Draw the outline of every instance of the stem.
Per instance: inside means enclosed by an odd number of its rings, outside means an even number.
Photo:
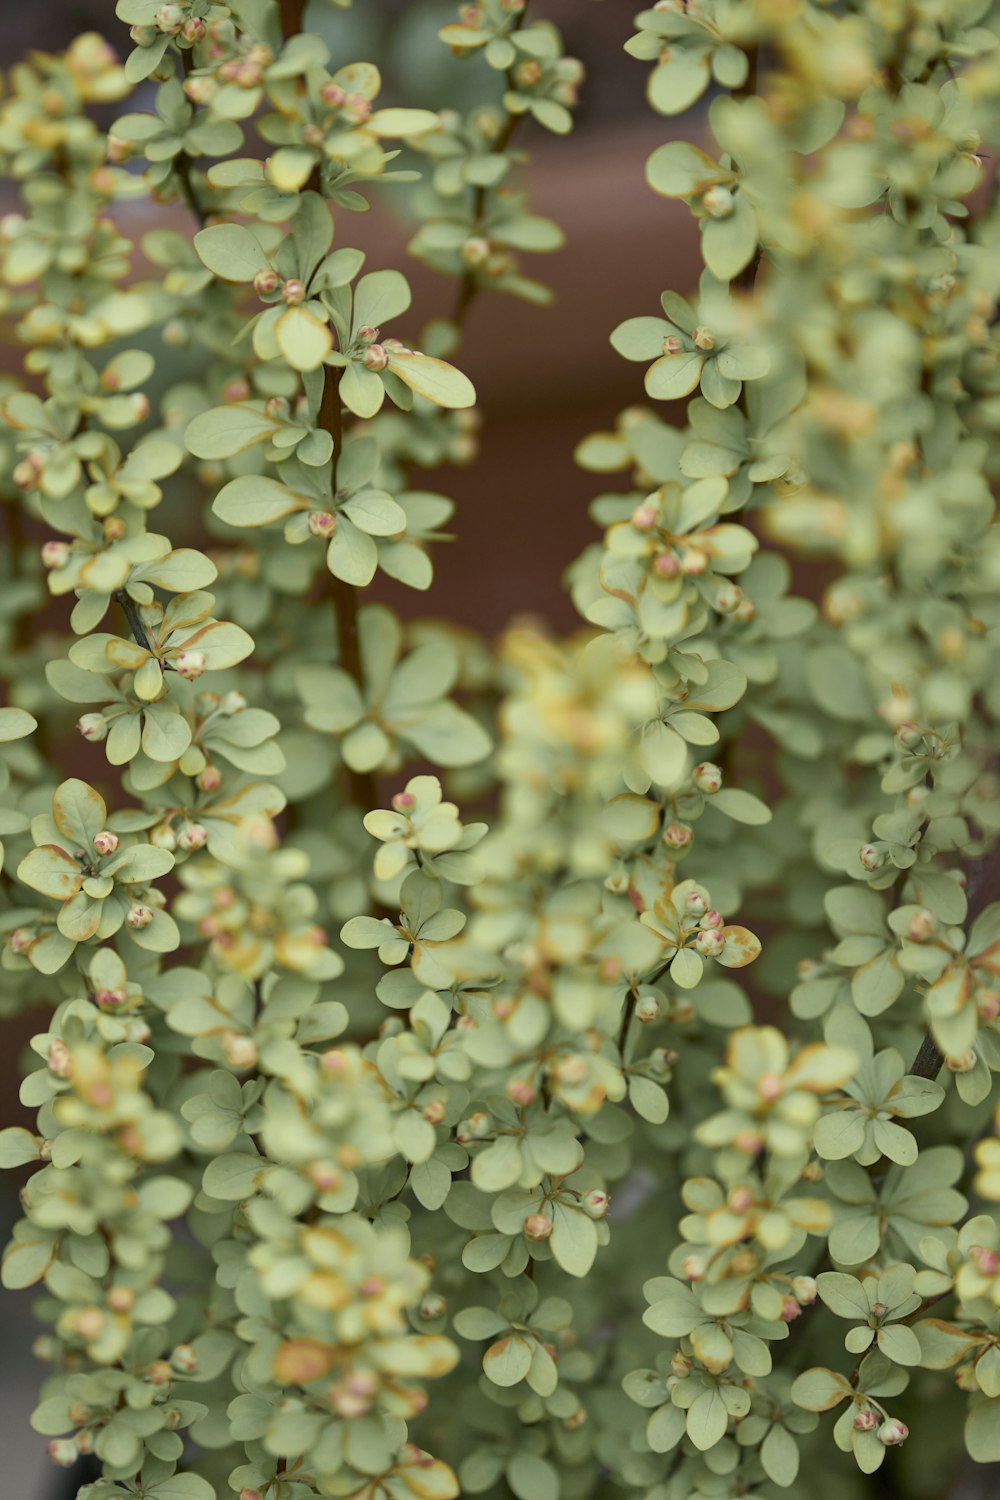
[[[458,329],[462,329],[466,316],[482,286],[470,268],[464,274],[461,281],[455,307],[450,320]],[[525,116],[508,113],[505,123],[490,149],[490,154],[499,154],[505,151],[520,122]],[[473,204],[473,228],[479,227],[485,211],[488,189],[484,186],[477,186],[474,191]],[[516,31],[522,26],[527,14],[527,5],[517,15],[511,30]],[[508,89],[513,90],[516,85],[509,68],[505,74]]]
[[[304,14],[308,0],[278,0],[279,15],[282,34],[286,39],[295,34],[301,32]]]
[[[138,607],[122,588],[116,592],[115,597],[122,609],[135,642],[153,656],[157,654],[153,645],[150,641],[138,611]]]
[[[636,989],[631,987],[627,996],[623,1008],[621,1023],[618,1038],[618,1049],[623,1065],[625,1057],[625,1049],[637,999]]]

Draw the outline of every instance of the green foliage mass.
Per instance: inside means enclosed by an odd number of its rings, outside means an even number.
[[[565,640],[521,623],[496,643],[362,599],[380,574],[424,592],[454,507],[414,472],[475,457],[475,391],[457,363],[468,310],[482,293],[548,300],[518,257],[559,249],[562,230],[528,208],[518,130],[569,131],[582,70],[531,0],[477,0],[438,33],[456,68],[479,73],[483,103],[466,114],[383,103],[378,67],[304,27],[302,0],[117,0],[127,60],[96,34],[13,66],[0,108],[0,157],[23,202],[0,221],[3,309],[25,358],[0,398],[6,549],[0,605],[3,1010],[48,1006],[20,1097],[37,1121],[0,1130],[0,1166],[32,1169],[1,1274],[6,1288],[36,1288],[45,1376],[33,1422],[57,1464],[97,1463],[81,1497],[399,1500],[865,1496],[884,1462],[897,1495],[943,1497],[964,1460],[1000,1462],[1000,948],[996,847],[1000,824],[1000,540],[991,485],[1000,475],[1000,209],[988,161],[1000,137],[1000,9],[990,0],[847,4],[794,0],[660,0],[622,41],[647,71],[650,105],[673,118],[713,91],[700,143],[669,139],[648,158],[649,188],[688,207],[699,227],[704,273],[610,333],[655,402],[689,398],[674,423],[638,404],[578,445],[577,460],[611,486],[591,507],[601,536],[569,570],[583,631]],[[406,277],[346,244],[351,216],[385,188],[404,199],[413,257],[455,282],[454,313],[419,326]],[[149,198],[170,207],[134,248],[123,232]]]

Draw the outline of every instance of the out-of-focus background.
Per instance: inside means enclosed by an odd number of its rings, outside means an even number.
[[[641,0],[539,0],[533,9],[562,28],[569,53],[583,60],[587,73],[573,135],[558,139],[526,121],[516,140],[533,158],[522,179],[530,191],[530,208],[556,220],[567,233],[567,246],[555,255],[524,257],[524,270],[553,286],[557,300],[546,310],[502,296],[482,296],[472,309],[458,362],[477,386],[483,421],[477,462],[426,476],[426,485],[456,499],[455,542],[435,549],[435,580],[429,595],[382,588],[395,607],[410,615],[443,615],[492,634],[519,612],[541,614],[558,629],[571,629],[577,619],[562,589],[561,574],[595,533],[586,505],[603,484],[573,465],[573,448],[588,432],[609,426],[620,409],[643,400],[642,366],[626,364],[610,349],[608,332],[625,317],[658,311],[658,293],[668,286],[685,294],[698,277],[697,230],[684,207],[658,198],[644,185],[644,159],[675,127],[648,109],[643,89],[648,68],[622,52]],[[327,35],[336,64],[377,59],[385,77],[383,100],[435,108],[482,102],[484,85],[499,96],[499,77],[477,60],[457,61],[436,39],[437,26],[455,19],[457,6],[447,0],[367,0],[348,13],[313,0],[305,24]],[[75,1489],[45,1456],[45,1442],[27,1426],[41,1370],[30,1351],[36,1333],[29,1294],[2,1293],[0,1343],[0,1500],[60,1500]],[[114,18],[114,0],[4,0],[0,7],[0,57],[6,67],[31,50],[58,51],[83,30],[98,30],[124,54],[130,49],[126,28]],[[408,230],[388,187],[370,213],[340,218],[337,241],[366,249],[368,270],[398,265],[413,285],[412,329],[453,307],[457,284],[427,271],[404,253]],[[0,1066],[1,1123],[31,1123],[17,1102],[18,1060],[30,1034],[44,1027],[43,1012],[3,1026]],[[155,223],[187,227],[183,206],[130,205],[120,214],[123,231],[134,238]],[[14,1173],[0,1177],[0,1239],[5,1241],[18,1211]],[[0,373],[19,372],[21,353],[10,328],[0,330]],[[14,187],[1,183],[0,214],[17,206]],[[153,85],[145,85],[127,107],[152,108]],[[689,117],[677,128],[691,138]]]

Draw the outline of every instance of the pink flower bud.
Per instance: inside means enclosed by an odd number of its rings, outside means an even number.
[[[697,952],[704,957],[717,958],[725,946],[725,938],[720,931],[713,929],[699,929],[695,937],[694,946]]]
[[[975,1069],[977,1062],[977,1053],[971,1049],[964,1054],[957,1056],[946,1056],[945,1065],[949,1071],[960,1074],[969,1073]]]
[[[903,1443],[909,1435],[909,1430],[907,1426],[897,1419],[887,1419],[878,1428],[878,1439],[884,1446],[895,1446]]]
[[[667,551],[657,554],[652,565],[654,573],[660,578],[669,579],[677,577],[681,570],[681,564],[674,551]]]
[[[94,998],[95,1002],[102,1010],[113,1011],[120,1008],[128,1003],[128,992],[123,986],[110,989],[100,989],[95,992]]]
[[[175,1368],[185,1373],[193,1373],[197,1368],[198,1361],[196,1352],[190,1344],[178,1344],[171,1355],[171,1362]]]
[[[757,1081],[756,1090],[759,1097],[766,1103],[776,1102],[782,1095],[784,1088],[783,1080],[777,1073],[769,1072],[761,1075]]]
[[[28,929],[18,928],[13,931],[10,936],[10,944],[11,950],[15,953],[19,953],[27,949],[31,944],[33,940],[33,935]]]
[[[138,902],[130,907],[126,917],[126,921],[129,927],[138,930],[148,927],[153,919],[153,912],[151,908]]]
[[[177,841],[176,836],[169,823],[163,823],[153,828],[149,835],[149,842],[156,847],[170,851],[176,849]]]
[[[109,830],[103,830],[95,835],[93,841],[94,850],[101,856],[108,856],[116,852],[120,845],[119,837],[113,832]]]
[[[223,785],[223,772],[217,767],[210,764],[205,766],[196,779],[196,783],[199,789],[207,793],[216,792]]]
[[[357,330],[356,337],[357,342],[367,344],[373,343],[377,341],[379,337],[380,330],[372,325],[364,325]]]
[[[744,1154],[751,1156],[757,1155],[765,1144],[764,1138],[757,1132],[752,1130],[745,1130],[738,1133],[733,1142],[734,1148]]]
[[[347,96],[346,105],[347,112],[354,123],[360,124],[367,120],[372,110],[371,102],[363,94],[355,93]]]
[[[708,351],[715,347],[715,336],[709,329],[704,326],[700,325],[694,329],[692,337],[694,343],[697,348],[702,351]]]
[[[875,846],[867,843],[858,850],[859,860],[865,870],[871,873],[878,871],[885,863],[885,854]]]
[[[424,1297],[419,1306],[419,1314],[422,1319],[431,1320],[442,1317],[447,1309],[447,1300],[439,1294],[431,1293]]]
[[[581,1204],[588,1216],[594,1219],[604,1219],[607,1215],[610,1204],[610,1199],[606,1193],[598,1189],[594,1189],[585,1194],[581,1200]]]
[[[533,1103],[536,1097],[536,1090],[530,1081],[525,1079],[513,1079],[507,1084],[506,1091],[509,1098],[518,1105],[527,1106]]]
[[[461,250],[461,257],[466,266],[473,268],[485,265],[491,254],[492,248],[489,240],[481,236],[474,236],[467,239],[464,243]]]
[[[234,1069],[242,1070],[254,1067],[258,1060],[258,1048],[253,1038],[234,1032],[224,1032],[221,1037],[222,1047],[228,1061]]]
[[[719,184],[714,184],[702,194],[701,203],[706,214],[713,219],[721,219],[731,216],[735,208],[735,201],[733,193],[727,188]]]
[[[42,564],[49,569],[55,569],[63,567],[69,560],[71,553],[71,547],[67,542],[51,540],[44,543],[41,550]]]
[[[181,33],[185,40],[191,43],[200,41],[207,35],[207,29],[204,21],[196,17],[190,17],[185,21]]]
[[[677,850],[688,847],[693,841],[693,831],[689,825],[675,821],[666,826],[661,836],[662,842],[666,847]]]
[[[514,78],[518,87],[533,87],[541,80],[543,71],[541,65],[533,59],[525,59],[517,64],[514,69]]]
[[[194,851],[202,848],[206,844],[208,836],[207,831],[204,826],[196,822],[185,826],[177,835],[177,843],[180,849],[186,852]]]
[[[298,279],[292,278],[285,281],[281,289],[281,298],[288,306],[295,306],[300,304],[305,300],[306,292],[304,284]]]
[[[914,943],[925,943],[934,935],[937,925],[936,920],[931,912],[924,908],[913,913],[909,920],[907,928],[907,937]]]
[[[879,1426],[879,1419],[877,1413],[869,1408],[862,1408],[855,1414],[853,1425],[856,1430],[863,1431],[872,1431]]]
[[[924,736],[919,727],[910,721],[906,721],[898,726],[896,730],[896,738],[901,747],[905,749],[914,750],[922,744]]]
[[[62,1040],[57,1038],[50,1043],[47,1053],[47,1066],[54,1076],[67,1080],[72,1075],[73,1065],[73,1060],[68,1048]]]
[[[552,1221],[543,1214],[534,1214],[526,1217],[522,1226],[525,1237],[535,1242],[544,1241],[550,1237],[553,1229]]]
[[[50,1441],[47,1446],[48,1454],[53,1463],[61,1467],[70,1468],[76,1463],[80,1451],[78,1445],[73,1439],[65,1438],[58,1438]]]
[[[307,520],[308,531],[315,537],[326,539],[333,535],[337,526],[337,516],[329,511],[310,511]]]
[[[685,908],[688,915],[701,918],[708,909],[706,898],[696,890],[692,890],[687,893],[685,901]]]
[[[238,378],[225,383],[221,392],[222,399],[224,404],[237,404],[249,398],[251,391],[249,382],[242,378]]]
[[[443,1101],[439,1100],[434,1100],[427,1104],[422,1111],[423,1117],[428,1123],[435,1126],[440,1125],[444,1121],[446,1113],[446,1107]]]
[[[697,788],[707,795],[713,795],[721,789],[723,778],[723,774],[720,768],[713,763],[705,762],[696,766],[692,773],[692,781]]]
[[[324,83],[320,90],[320,96],[324,103],[333,108],[341,108],[346,100],[346,93],[342,87],[331,80]]]
[[[160,32],[170,35],[176,34],[181,31],[185,18],[181,5],[176,3],[168,3],[160,6],[154,14],[153,20],[154,24]]]
[[[173,664],[178,674],[187,680],[193,680],[203,675],[207,668],[207,659],[203,652],[196,650],[181,650],[173,659]]]
[[[663,338],[662,345],[662,354],[668,356],[675,356],[679,354],[683,351],[683,344],[681,339],[675,335],[668,335]]]
[[[389,354],[383,345],[373,343],[366,348],[362,357],[362,362],[365,367],[374,371],[384,370],[389,364]]]
[[[93,742],[98,742],[105,739],[109,728],[102,714],[94,712],[83,715],[77,722],[76,728],[84,738]]]
[[[644,532],[651,530],[658,524],[658,512],[652,505],[645,503],[636,508],[631,517],[631,523],[636,530]]]
[[[406,813],[417,804],[415,795],[407,791],[402,791],[394,794],[391,800],[391,805],[394,810],[401,813]]]

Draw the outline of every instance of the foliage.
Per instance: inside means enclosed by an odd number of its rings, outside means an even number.
[[[621,480],[591,507],[602,535],[569,570],[584,632],[566,640],[518,625],[492,651],[468,633],[360,600],[379,573],[424,592],[452,505],[412,472],[474,456],[475,395],[456,351],[480,293],[548,299],[516,257],[559,249],[561,230],[527,207],[515,130],[569,131],[582,69],[527,0],[477,0],[438,32],[460,66],[480,70],[483,104],[466,115],[383,103],[380,72],[303,28],[302,0],[117,0],[133,46],[124,61],[96,34],[14,66],[0,110],[0,153],[24,203],[0,222],[4,309],[26,354],[1,396],[8,548],[2,603],[2,956],[6,1011],[48,1004],[20,1098],[37,1122],[0,1131],[0,1165],[33,1168],[2,1270],[6,1288],[37,1287],[46,1375],[33,1421],[57,1464],[96,1461],[87,1497],[411,1500],[870,1494],[866,1477],[888,1459],[915,1497],[944,1494],[960,1459],[1000,1461],[1000,1109],[1000,910],[997,903],[1000,531],[995,522],[1000,218],[978,147],[1000,135],[1000,13],[986,0],[880,6],[665,0],[639,15],[627,51],[647,64],[652,108],[675,117],[711,90],[711,142],[666,141],[646,164],[652,191],[684,202],[698,222],[705,272],[610,334],[654,401],[690,398],[672,426],[651,406],[632,407],[577,448],[584,468]],[[406,195],[414,257],[457,283],[453,315],[418,326],[406,277],[342,243],[350,218],[384,188]],[[132,256],[126,209],[149,198],[169,207]]]

